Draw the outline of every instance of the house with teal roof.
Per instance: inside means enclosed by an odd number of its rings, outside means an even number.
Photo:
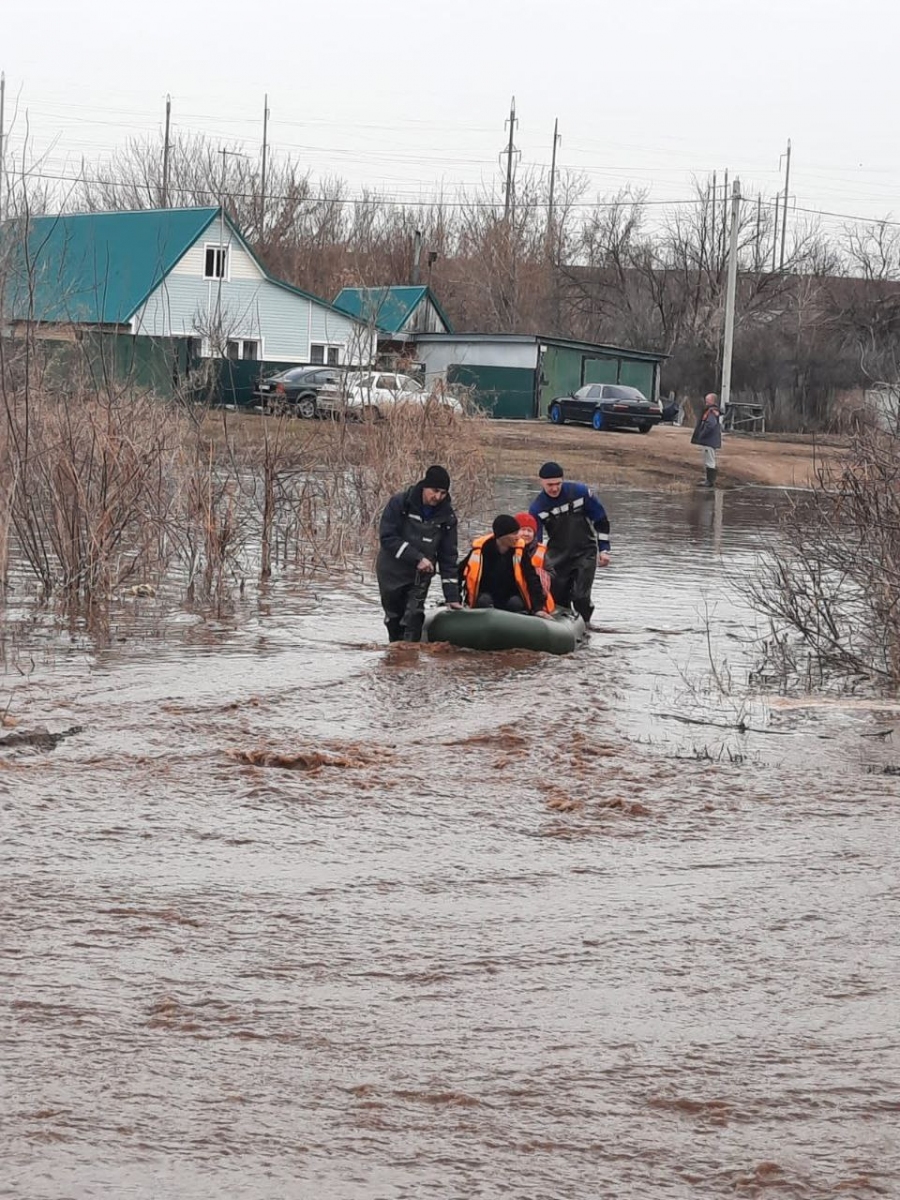
[[[334,306],[378,331],[380,345],[412,341],[421,334],[453,333],[450,322],[430,288],[426,286],[387,286],[367,288],[348,287],[341,290],[334,302]]]
[[[9,333],[24,325],[47,339],[70,336],[73,330],[184,342],[191,356],[275,364],[369,365],[375,357],[376,339],[370,326],[342,308],[272,276],[257,258],[230,217],[219,207],[93,213],[77,213],[31,218],[27,223],[9,222],[2,228],[5,264],[0,323]]]

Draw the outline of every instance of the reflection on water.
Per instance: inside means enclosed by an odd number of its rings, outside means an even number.
[[[372,585],[300,595],[284,580],[261,604],[246,599],[226,623],[165,616],[165,637],[143,638],[144,604],[117,613],[108,647],[95,654],[83,640],[7,675],[18,726],[85,727],[51,753],[0,751],[5,894],[0,926],[6,1021],[0,1031],[5,1160],[0,1195],[34,1198],[379,1197],[860,1197],[896,1195],[899,1050],[896,1037],[897,779],[866,770],[900,761],[889,730],[897,710],[854,704],[778,704],[744,696],[754,618],[730,580],[744,578],[773,534],[772,492],[677,496],[619,492],[602,496],[613,518],[614,568],[597,576],[597,619],[606,630],[568,660],[518,653],[485,657],[442,647],[386,649]],[[528,494],[508,487],[497,505],[521,507]],[[734,695],[715,687],[731,673]]]

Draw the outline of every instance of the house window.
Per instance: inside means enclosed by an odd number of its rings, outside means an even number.
[[[260,339],[229,338],[225,341],[224,350],[224,357],[232,361],[248,360],[259,361],[262,353],[262,344]],[[220,343],[213,343],[210,339],[204,338],[201,344],[203,357],[218,357]]]
[[[321,365],[336,366],[340,364],[340,357],[341,347],[322,344],[311,344],[310,349],[310,361],[311,365]]]
[[[207,245],[205,249],[205,265],[204,278],[209,279],[227,279],[228,269],[228,247],[219,245]]]

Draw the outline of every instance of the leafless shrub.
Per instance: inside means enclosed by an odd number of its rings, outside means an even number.
[[[88,391],[83,383],[71,384],[64,390],[32,389],[26,400],[20,395],[7,407],[5,427],[5,473],[8,483],[9,520],[19,547],[46,597],[56,594],[72,602],[90,604],[134,577],[159,574],[167,567],[167,546],[162,533],[173,494],[172,465],[179,432],[177,414],[149,394]]]
[[[846,458],[820,466],[813,491],[792,499],[781,524],[782,546],[771,554],[750,587],[756,604],[772,621],[772,640],[784,663],[786,638],[802,650],[819,675],[870,680],[894,690],[900,687],[900,438],[888,432],[863,427],[853,439]]]

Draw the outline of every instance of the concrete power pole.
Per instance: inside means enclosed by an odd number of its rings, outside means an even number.
[[[269,113],[267,93],[264,97],[263,134],[261,163],[260,200],[259,235],[262,238],[264,228],[266,211],[266,183],[268,142],[267,141],[267,129]]]
[[[166,100],[165,131],[164,136],[163,166],[162,187],[162,207],[167,208],[168,204],[170,137],[171,103],[171,96],[167,93]]]
[[[554,230],[554,202],[556,167],[557,146],[561,140],[558,130],[558,119],[556,117],[554,127],[549,194],[547,233],[548,256],[553,258]]]
[[[720,397],[722,413],[726,412],[730,401],[736,290],[738,241],[741,210],[740,180],[736,177],[733,182],[731,222],[726,294],[724,344]]]
[[[786,159],[785,182],[784,197],[782,213],[782,224],[780,258],[780,270],[784,271],[786,233],[787,223],[787,213],[789,194],[790,168],[791,158],[791,142],[788,138],[785,157]]]
[[[508,119],[509,131],[509,139],[507,148],[505,152],[507,157],[507,167],[505,193],[505,204],[504,217],[508,222],[513,200],[513,169],[515,149],[514,144],[514,132],[517,121],[515,113],[515,96],[511,100],[510,114]]]

